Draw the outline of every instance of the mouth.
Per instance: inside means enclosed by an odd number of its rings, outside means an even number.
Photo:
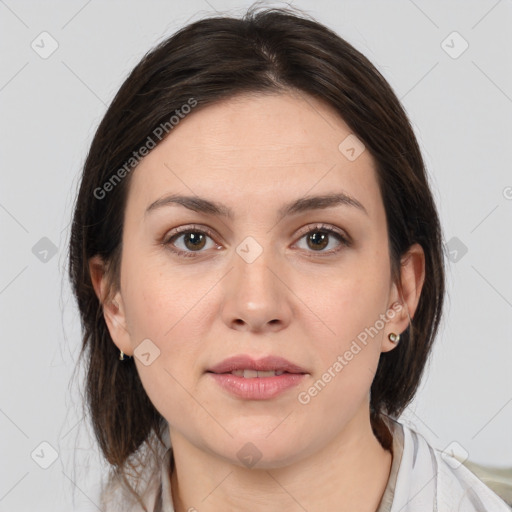
[[[307,370],[280,357],[270,356],[260,359],[255,359],[247,355],[241,355],[229,358],[207,370],[207,374],[211,375],[214,382],[230,395],[245,400],[268,400],[279,396],[300,383],[308,374]]]
[[[227,359],[207,370],[208,373],[223,374],[231,374],[238,377],[249,378],[266,378],[279,376],[285,374],[304,374],[308,373],[305,369],[283,358],[275,356],[269,356],[259,359],[255,359],[248,355],[237,355]]]
[[[245,369],[243,370],[234,370],[231,372],[229,374],[245,378],[265,378],[279,376],[289,372],[279,370],[275,371],[274,370],[260,371],[249,369]]]
[[[244,400],[271,400],[285,394],[289,390],[299,385],[306,377],[307,373],[292,373],[282,370],[254,370],[251,368],[245,368],[222,373],[208,372],[205,374],[211,376],[212,381],[231,397]]]

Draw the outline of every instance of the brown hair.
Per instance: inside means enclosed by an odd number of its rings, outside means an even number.
[[[380,414],[398,416],[412,399],[417,389],[440,322],[445,289],[444,259],[441,228],[418,144],[405,112],[395,94],[377,69],[359,51],[326,27],[292,10],[251,8],[243,18],[211,17],[188,25],[147,53],[124,82],[99,125],[86,158],[75,208],[70,241],[69,273],[82,320],[83,342],[80,357],[87,359],[86,399],[96,436],[103,454],[118,475],[124,476],[123,465],[155,435],[160,440],[166,422],[152,404],[142,386],[133,360],[121,362],[102,315],[102,306],[93,289],[88,264],[91,257],[99,254],[106,264],[111,285],[110,296],[119,288],[123,220],[131,172],[116,182],[102,198],[96,192],[129,162],[136,166],[130,159],[157,127],[165,123],[193,98],[197,103],[196,110],[237,94],[247,92],[298,91],[322,100],[338,113],[370,152],[376,162],[378,179],[387,219],[392,277],[399,284],[400,258],[412,244],[419,243],[424,250],[426,267],[425,280],[416,312],[397,347],[381,356],[371,390],[371,421],[377,436],[386,443],[378,428]]]

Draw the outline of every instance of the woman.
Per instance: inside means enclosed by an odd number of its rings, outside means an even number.
[[[102,496],[104,510],[191,511],[354,511],[509,510],[504,502],[454,459],[439,452],[397,418],[415,394],[440,321],[445,288],[441,227],[416,139],[401,105],[385,80],[365,57],[327,28],[288,10],[251,10],[243,19],[209,18],[187,26],[146,55],[123,84],[99,126],[87,158],[75,210],[70,247],[70,275],[83,322],[83,353],[87,366],[87,399],[96,435],[112,473]]]

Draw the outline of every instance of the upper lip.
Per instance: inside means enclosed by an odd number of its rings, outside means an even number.
[[[237,356],[230,357],[210,368],[206,371],[218,374],[227,373],[237,370],[244,370],[246,369],[260,371],[281,371],[289,373],[302,374],[308,373],[307,371],[301,367],[281,357],[275,356],[269,356],[258,359],[255,359],[248,355],[235,355]]]

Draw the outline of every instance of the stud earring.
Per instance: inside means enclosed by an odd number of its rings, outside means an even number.
[[[400,334],[390,333],[388,336],[389,340],[396,345],[399,342],[400,338]]]

